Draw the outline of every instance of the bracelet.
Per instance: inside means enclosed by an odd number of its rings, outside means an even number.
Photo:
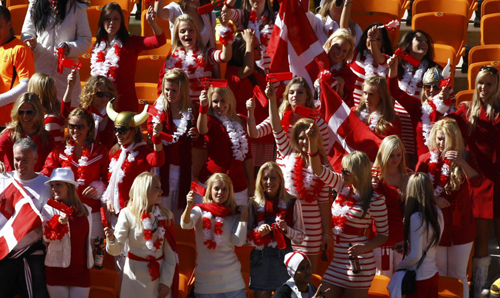
[[[205,106],[200,105],[199,108],[199,113],[202,114],[207,114],[208,112],[208,106],[209,105]]]
[[[153,135],[152,138],[153,144],[157,145],[160,144],[161,144],[162,141],[161,138],[162,137],[156,136]]]
[[[330,235],[326,234],[322,234],[322,236],[328,239],[332,238],[331,237]]]
[[[232,6],[227,3],[227,0],[225,0],[224,3],[224,5],[231,9],[232,9],[236,6],[234,5],[232,5]]]
[[[311,157],[314,157],[319,155],[319,149],[317,152],[313,154],[308,151],[307,150],[307,154]]]

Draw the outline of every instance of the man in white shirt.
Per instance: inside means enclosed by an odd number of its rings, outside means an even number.
[[[49,297],[46,289],[44,260],[45,256],[45,247],[41,239],[43,234],[41,225],[24,236],[10,252],[7,256],[0,260],[0,297],[12,297],[18,293],[21,298],[28,297]],[[31,198],[34,205],[40,212],[50,196],[50,188],[44,184],[49,179],[43,175],[35,172],[34,167],[37,160],[37,146],[35,142],[28,138],[24,138],[17,141],[13,146],[15,171],[5,173],[0,176],[0,193],[3,194],[4,190],[12,184],[13,178],[17,181]],[[0,200],[4,198],[1,195]],[[4,228],[3,225],[0,230]]]

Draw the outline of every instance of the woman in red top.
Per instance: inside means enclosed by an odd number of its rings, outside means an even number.
[[[69,114],[67,127],[69,133],[67,138],[63,144],[56,146],[48,156],[43,169],[41,173],[49,177],[55,168],[71,168],[78,182],[77,189],[78,195],[87,206],[91,207],[92,221],[92,227],[91,234],[93,240],[97,237],[103,238],[104,234],[100,216],[101,198],[106,188],[107,176],[109,162],[108,151],[106,147],[102,145],[94,143],[94,135],[95,131],[93,118],[90,114],[81,109],[75,109]]]
[[[211,87],[208,91],[202,91],[200,97],[200,113],[198,116],[197,127],[200,134],[204,134],[207,142],[207,159],[200,172],[199,181],[203,183],[213,174],[218,173],[223,173],[228,175],[233,182],[234,192],[235,199],[238,205],[246,205],[249,196],[253,196],[254,188],[254,179],[252,153],[249,149],[249,138],[246,132],[243,118],[236,113],[236,104],[234,96],[230,88],[215,88]],[[197,194],[197,199],[200,199]]]
[[[416,169],[417,172],[428,173],[434,185],[434,194],[437,206],[442,210],[445,224],[444,228],[436,254],[436,262],[440,275],[454,277],[460,279],[463,284],[463,297],[468,298],[469,290],[467,276],[468,257],[470,253],[475,235],[475,227],[473,219],[471,194],[482,184],[482,176],[476,171],[477,166],[472,154],[467,152],[458,125],[455,120],[447,118],[436,122],[431,130],[428,144],[429,152],[420,156]]]
[[[484,177],[480,187],[473,193],[473,211],[476,227],[476,234],[473,265],[473,273],[476,289],[479,293],[486,280],[490,258],[488,250],[488,244],[490,237],[490,220],[494,219],[495,236],[500,245],[500,168],[498,158],[500,154],[500,113],[499,80],[498,69],[492,66],[484,66],[477,75],[475,83],[475,90],[472,102],[463,102],[453,116],[460,126],[468,148],[476,157],[480,172]]]
[[[37,145],[37,159],[34,170],[39,173],[42,169],[46,158],[54,146],[54,138],[50,133],[46,131],[44,127],[43,110],[38,96],[34,93],[26,92],[19,97],[14,104],[11,113],[11,117],[12,121],[8,123],[6,128],[0,133],[0,172],[4,172],[1,169],[8,171],[14,170],[14,165],[13,146],[15,142],[22,138],[30,137]]]
[[[166,43],[166,36],[156,22],[156,14],[151,6],[149,9],[146,18],[155,35],[150,37],[146,37],[130,35],[125,25],[125,21],[121,7],[116,3],[112,2],[105,5],[102,10],[99,21],[96,37],[96,42],[93,47],[91,59],[91,75],[96,76],[101,75],[111,80],[115,85],[118,95],[115,105],[116,112],[127,111],[138,112],[139,105],[135,89],[135,76],[138,56],[140,52],[144,50],[158,48]]]
[[[406,186],[408,179],[408,171],[406,167],[406,155],[405,148],[400,138],[394,134],[385,138],[381,144],[375,161],[373,167],[379,171],[379,175],[374,175],[372,180],[376,192],[382,195],[386,198],[386,204],[388,212],[389,235],[386,243],[381,247],[374,249],[374,253],[376,265],[376,274],[386,276],[391,278],[394,270],[402,259],[402,255],[392,249],[398,243],[404,240],[403,229],[404,231],[403,214],[403,204],[406,192]],[[374,226],[372,227],[375,232]]]
[[[372,75],[365,80],[362,86],[363,93],[358,106],[350,108],[374,133],[383,138],[384,136],[395,135],[401,136],[401,122],[394,109],[394,102],[388,91],[386,79],[383,77],[376,75]]]

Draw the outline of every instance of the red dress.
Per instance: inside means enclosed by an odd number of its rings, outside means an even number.
[[[386,198],[385,202],[387,207],[388,217],[389,235],[387,240],[384,246],[391,247],[400,242],[404,240],[404,234],[403,211],[402,202],[403,202],[399,193],[399,188],[388,184],[384,180],[380,180],[379,184],[376,190],[377,193],[382,195]],[[376,232],[376,226],[372,225],[372,231]]]

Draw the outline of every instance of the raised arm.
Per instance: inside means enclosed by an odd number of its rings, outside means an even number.
[[[267,97],[268,97],[269,103],[269,116],[272,128],[274,133],[277,133],[283,130],[280,119],[278,109],[278,104],[276,98],[276,93],[274,88],[268,81],[265,92]]]
[[[232,56],[232,42],[234,39],[234,33],[232,29],[228,25],[229,18],[227,14],[227,13],[222,12],[221,14],[220,21],[221,25],[218,30],[219,36],[219,40],[221,41],[222,47],[222,51],[220,55],[220,58],[222,62],[229,62]],[[223,38],[227,40],[227,42],[222,42]]]
[[[368,45],[368,49],[369,49],[375,61],[379,64],[383,64],[387,61],[385,57],[378,46],[378,42],[377,39],[382,38],[382,35],[379,28],[375,26],[368,31],[367,41]]]
[[[247,132],[250,138],[258,138],[258,133],[255,116],[254,112],[255,110],[255,104],[256,106],[255,99],[251,98],[246,101],[247,113]]]
[[[164,32],[163,31],[157,23],[156,21],[157,15],[156,11],[150,6],[148,9],[146,16],[146,20],[151,27],[155,35],[160,35]]]
[[[157,16],[164,20],[169,20],[170,16],[170,9],[165,6],[164,8],[164,0],[160,0],[154,3],[156,4],[154,6]]]
[[[344,2],[344,6],[341,15],[339,27],[345,29],[349,30],[350,28],[350,21],[352,4],[353,0],[348,0]]]
[[[207,114],[209,106],[209,102],[206,90],[202,90],[200,96],[200,112],[198,116],[197,124],[197,128],[200,134],[204,135],[205,134],[209,132],[207,121]]]
[[[238,68],[238,76],[240,79],[244,79],[250,75],[254,72],[254,65],[255,65],[253,57],[253,49],[252,45],[254,36],[254,33],[252,29],[245,29],[242,34],[242,37],[246,44],[245,51],[245,53],[243,61],[243,66]]]

